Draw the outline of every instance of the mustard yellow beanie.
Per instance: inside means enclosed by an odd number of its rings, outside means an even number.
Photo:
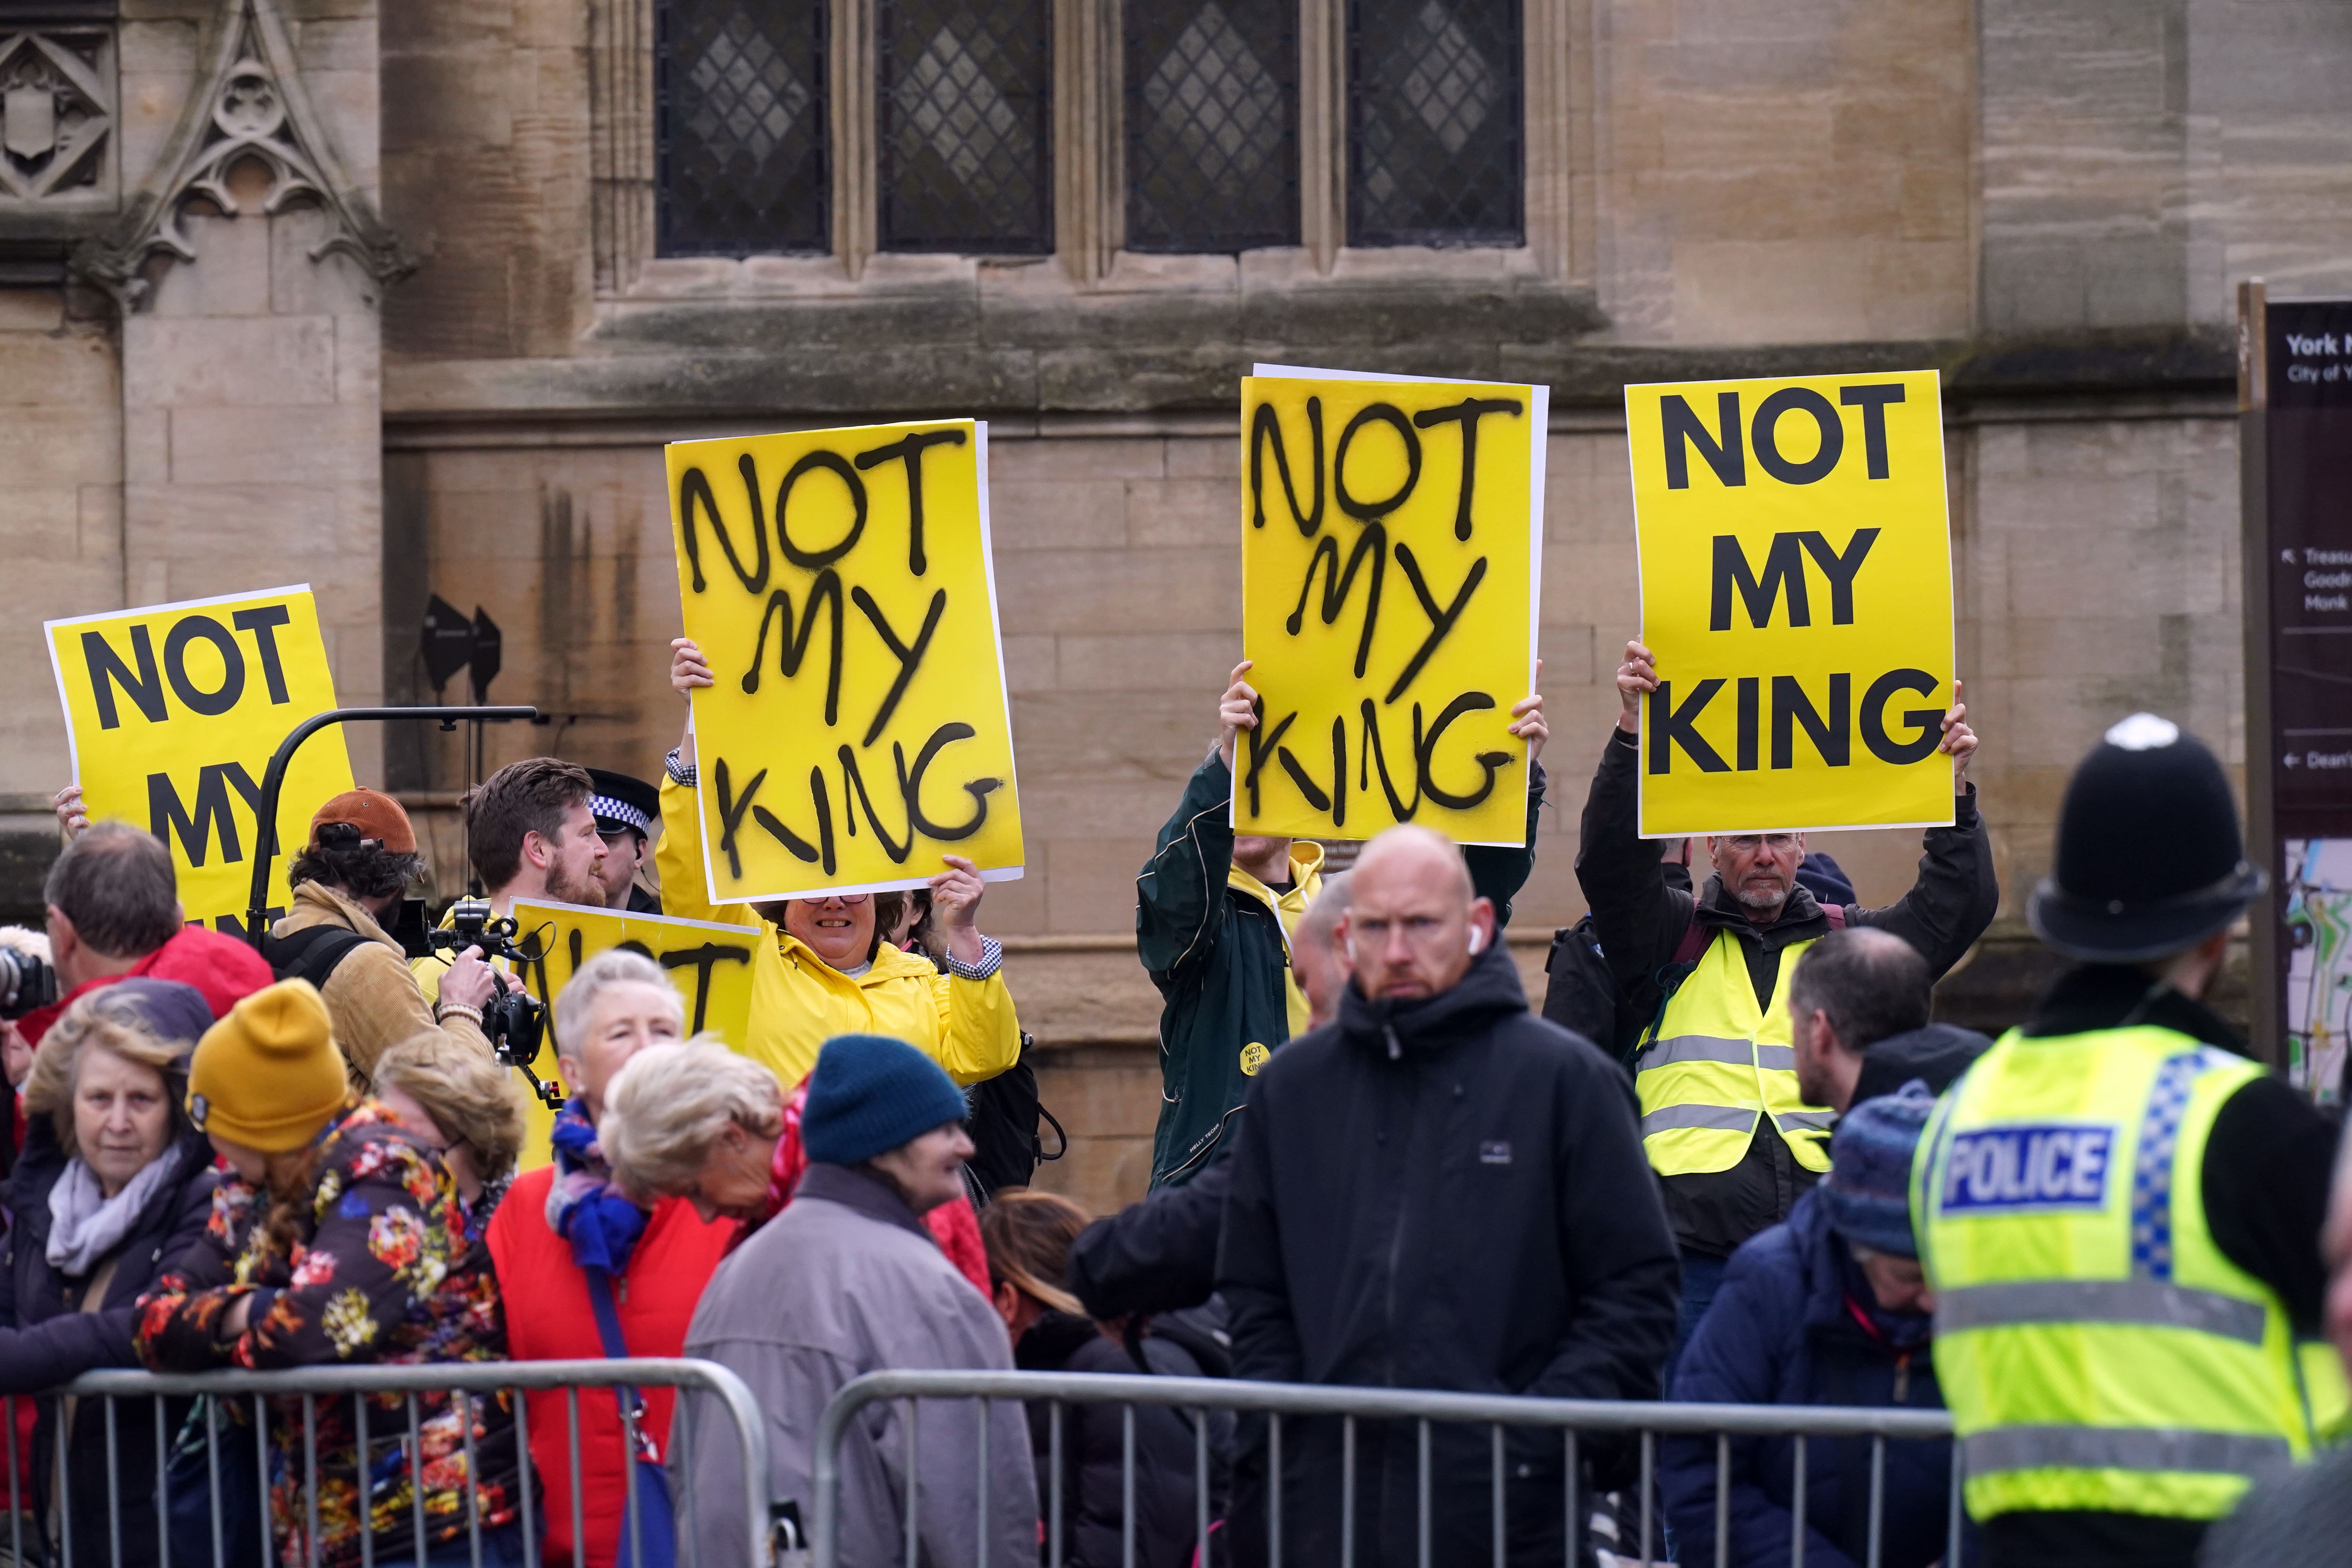
[[[318,991],[307,981],[289,978],[246,996],[202,1036],[191,1063],[187,1110],[195,1127],[265,1153],[290,1152],[305,1147],[341,1109],[349,1090],[344,1062],[331,1037],[329,1013]]]

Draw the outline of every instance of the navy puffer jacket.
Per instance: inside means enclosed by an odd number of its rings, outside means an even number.
[[[1732,1258],[1723,1284],[1683,1356],[1670,1397],[1679,1402],[1942,1408],[1923,1316],[1886,1314],[1877,1305],[1843,1237],[1832,1228],[1815,1193],[1799,1200],[1787,1221],[1751,1238]],[[1741,1568],[1777,1568],[1790,1562],[1796,1438],[1734,1439],[1731,1446],[1730,1563]],[[1944,1556],[1948,1520],[1950,1444],[1890,1441],[1885,1447],[1883,1568],[1926,1568]],[[1807,1568],[1853,1568],[1868,1560],[1870,1440],[1814,1438],[1807,1457]],[[1715,1438],[1661,1439],[1660,1480],[1685,1568],[1706,1568],[1714,1563],[1717,1462]]]
[[[92,1278],[67,1277],[46,1260],[51,1225],[50,1194],[69,1163],[47,1117],[28,1122],[26,1150],[11,1173],[6,1194],[13,1223],[0,1249],[0,1394],[26,1394],[49,1389],[93,1369],[139,1366],[131,1338],[137,1300],[159,1275],[200,1238],[213,1205],[213,1151],[204,1132],[184,1125],[159,1158],[173,1163],[173,1174],[156,1190],[113,1253],[102,1304],[93,1311],[85,1298]],[[128,1397],[117,1402],[115,1416],[121,1563],[155,1560],[155,1401]],[[67,1449],[76,1566],[113,1562],[107,1483],[108,1426],[104,1401],[85,1398],[77,1408]],[[31,1451],[35,1503],[45,1514],[55,1486],[57,1399],[40,1399]],[[165,1401],[166,1440],[176,1432],[190,1402]]]

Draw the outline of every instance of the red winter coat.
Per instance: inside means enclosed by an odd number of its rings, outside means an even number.
[[[17,1026],[27,1044],[35,1047],[71,1004],[89,992],[123,978],[145,977],[190,984],[202,993],[215,1019],[225,1016],[238,1000],[272,984],[274,976],[268,962],[247,943],[200,926],[187,925],[122,975],[106,976],[86,982],[54,1003],[26,1015]]]
[[[555,1168],[546,1165],[518,1177],[491,1218],[488,1237],[505,1305],[509,1353],[514,1360],[602,1359],[604,1354],[583,1272],[574,1262],[569,1242],[548,1228],[545,1210]],[[704,1225],[686,1199],[669,1198],[656,1205],[614,1289],[617,1311],[628,1352],[635,1357],[680,1357],[689,1321],[709,1279],[736,1235],[733,1221]],[[587,1543],[584,1568],[611,1568],[616,1559],[627,1485],[623,1434],[614,1398],[607,1390],[583,1390],[579,1395],[581,1521]],[[566,1394],[551,1391],[527,1394],[532,1458],[543,1488],[545,1563],[582,1563],[574,1550]],[[675,1391],[667,1387],[646,1387],[644,1427],[666,1460]]]

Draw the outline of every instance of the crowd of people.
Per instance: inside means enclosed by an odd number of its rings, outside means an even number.
[[[1131,1373],[1602,1400],[1949,1409],[1956,1442],[1664,1437],[1650,1476],[1628,1438],[1300,1418],[1276,1450],[1264,1420],[1170,1408],[879,1403],[853,1420],[841,1450],[841,1562],[1027,1562],[1192,1563],[1202,1518],[1230,1562],[1562,1561],[1569,1530],[1632,1557],[1620,1515],[1655,1510],[1675,1562],[1751,1564],[1961,1566],[2026,1568],[2334,1559],[2344,1461],[2318,1458],[2352,1405],[2326,1338],[2351,1354],[2352,1227],[2334,1122],[2260,1066],[2204,998],[2260,887],[2219,762],[2194,738],[2147,714],[2117,723],[2073,777],[2031,921],[2074,966],[2001,1041],[1931,1020],[1931,990],[1988,929],[2000,894],[1969,768],[1978,742],[1958,700],[1940,719],[1954,822],[1930,830],[1911,890],[1874,909],[1799,833],[1749,832],[1673,847],[1638,836],[1636,739],[1656,672],[1637,643],[1616,671],[1622,709],[1586,799],[1576,871],[1591,915],[1553,944],[1549,995],[1531,1007],[1505,931],[1534,859],[1548,724],[1532,693],[1508,717],[1528,756],[1523,844],[1464,847],[1407,824],[1328,874],[1319,844],[1234,834],[1228,811],[1237,738],[1258,721],[1245,663],[1218,702],[1219,731],[1138,876],[1138,955],[1165,1000],[1150,1194],[1102,1218],[1025,1184],[1035,1161],[996,1150],[976,1102],[1027,1069],[1002,945],[981,932],[982,878],[952,857],[924,889],[713,909],[702,899],[691,726],[654,785],[545,757],[504,767],[465,799],[469,868],[496,915],[522,899],[684,915],[757,929],[750,1038],[694,1038],[667,972],[625,947],[591,956],[550,1001],[562,1107],[540,1109],[494,1053],[485,1015],[522,979],[478,947],[418,956],[392,930],[425,867],[401,805],[365,788],[320,803],[292,869],[292,908],[257,947],[184,922],[168,850],[61,791],[45,931],[0,938],[54,964],[61,995],[0,1030],[9,1082],[0,1393],[42,1395],[84,1372],[698,1356],[741,1377],[767,1421],[769,1474],[750,1477],[719,1403],[663,1388],[469,1395],[275,1401],[19,1399],[13,1495],[45,1563],[210,1562],[216,1529],[236,1563],[523,1563],[526,1509],[546,1561],[597,1568],[742,1563],[745,1489],[811,1517],[818,1415],[856,1376],[886,1368]],[[681,696],[711,681],[698,649],[681,640],[670,673]],[[1953,1532],[1955,1442],[1969,1517]]]

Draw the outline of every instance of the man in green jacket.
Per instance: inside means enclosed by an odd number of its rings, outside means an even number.
[[[1229,817],[1234,750],[1239,731],[1255,727],[1257,694],[1245,679],[1250,661],[1237,666],[1220,704],[1221,740],[1192,775],[1138,881],[1138,954],[1166,1001],[1159,1031],[1164,1086],[1154,1148],[1152,1186],[1187,1184],[1223,1152],[1231,1119],[1243,1105],[1251,1079],[1275,1049],[1307,1027],[1308,1006],[1290,961],[1290,935],[1319,889],[1323,848],[1316,842],[1234,833]],[[1528,742],[1529,770],[1526,841],[1522,847],[1467,846],[1463,851],[1478,894],[1493,901],[1499,929],[1531,869],[1545,777],[1536,760],[1548,735],[1539,694],[1515,704],[1508,732]]]

